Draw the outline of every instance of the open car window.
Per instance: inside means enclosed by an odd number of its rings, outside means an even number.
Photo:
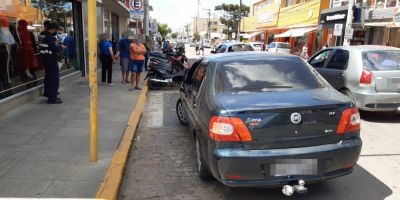
[[[192,77],[192,88],[194,92],[198,92],[203,81],[205,76],[207,63],[200,63],[196,70],[195,71]]]
[[[192,78],[194,73],[199,65],[202,61],[201,59],[199,60],[194,63],[193,64],[189,70],[185,75],[185,83],[192,83]]]

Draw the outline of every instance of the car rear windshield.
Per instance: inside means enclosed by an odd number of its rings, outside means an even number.
[[[376,51],[371,51],[363,52],[362,55],[364,67],[372,71],[383,71],[396,70],[400,70],[400,51],[398,50],[378,50]]]
[[[278,43],[277,45],[277,49],[278,48],[290,49],[290,44],[288,43]]]
[[[238,61],[232,61],[219,64],[216,75],[215,88],[217,93],[237,93],[260,92],[267,92],[287,90],[310,89],[325,87],[321,80],[320,80],[302,60],[295,58],[270,58],[266,59],[245,59]]]

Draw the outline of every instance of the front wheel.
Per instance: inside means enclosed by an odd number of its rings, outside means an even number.
[[[183,104],[183,101],[180,99],[179,98],[176,104],[176,111],[178,118],[179,121],[181,125],[186,126],[188,126],[188,121],[186,111]]]

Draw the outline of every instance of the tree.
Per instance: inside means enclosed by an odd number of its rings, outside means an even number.
[[[196,41],[199,41],[200,40],[200,36],[197,32],[195,33],[194,34],[194,38],[192,38]]]
[[[220,19],[221,23],[227,26],[228,28],[223,31],[228,35],[228,39],[232,39],[232,33],[237,33],[239,21],[241,17],[246,16],[250,9],[249,6],[243,5],[242,3],[241,9],[241,13],[239,13],[239,5],[237,4],[222,4],[215,7],[215,10],[220,11],[221,11],[223,15]]]
[[[171,37],[172,39],[176,39],[177,38],[179,34],[176,32],[172,33],[171,32]]]
[[[168,27],[168,25],[166,24],[159,24],[158,27],[158,31],[163,38],[167,35],[173,31]]]
[[[72,4],[67,0],[39,0],[37,6],[44,12],[45,16],[53,22],[57,22],[60,26],[64,27],[64,30],[69,26],[72,24],[67,24],[67,18],[72,18]]]

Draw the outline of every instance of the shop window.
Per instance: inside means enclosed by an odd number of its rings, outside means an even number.
[[[49,3],[43,5],[39,8],[38,1],[32,1],[20,0],[18,4],[8,5],[11,8],[1,13],[0,22],[0,99],[2,99],[22,91],[36,86],[44,82],[44,71],[45,65],[39,46],[40,33],[43,31],[43,27],[37,25],[42,23],[47,19],[59,25],[55,37],[59,53],[57,55],[57,61],[56,65],[60,68],[60,76],[76,71],[79,67],[76,63],[77,51],[75,47],[76,42],[74,35],[74,18],[72,10],[72,3],[65,1],[64,5],[57,2],[53,4]],[[15,10],[21,11],[15,14]]]

